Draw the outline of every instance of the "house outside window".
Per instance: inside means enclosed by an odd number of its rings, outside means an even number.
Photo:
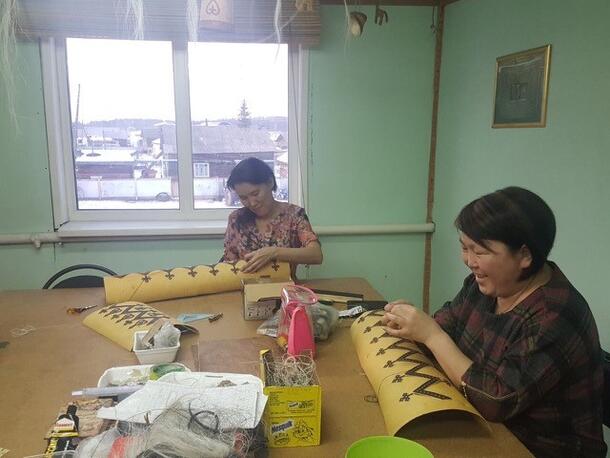
[[[194,170],[194,177],[197,178],[209,178],[210,174],[209,169],[209,163],[207,163],[195,162],[194,164],[193,162]]]
[[[295,142],[289,142],[289,131],[303,128],[302,94],[306,79],[301,77],[289,82],[288,73],[304,74],[306,66],[298,63],[306,57],[306,52],[289,49],[289,45],[230,43],[178,43],[174,42],[69,38],[65,40],[43,40],[41,48],[52,177],[53,202],[56,228],[70,222],[123,221],[223,221],[239,202],[225,186],[232,167],[247,157],[256,157],[266,162],[276,174],[278,185],[277,198],[303,205],[302,161],[297,158],[306,149],[295,140],[306,135],[294,135]]]

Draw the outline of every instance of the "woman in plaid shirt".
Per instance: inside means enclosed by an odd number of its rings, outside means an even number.
[[[509,187],[481,197],[464,207],[456,219],[464,263],[471,271],[458,294],[431,318],[405,301],[396,301],[387,305],[384,319],[389,334],[423,343],[432,353],[454,384],[462,387],[464,394],[486,419],[505,423],[536,457],[604,457],[607,451],[602,432],[602,403],[603,381],[602,356],[596,324],[586,301],[567,279],[557,265],[547,260],[555,238],[555,218],[547,204],[536,194],[518,187]]]

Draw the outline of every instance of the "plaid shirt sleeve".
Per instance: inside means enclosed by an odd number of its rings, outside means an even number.
[[[527,326],[522,338],[508,349],[497,367],[492,363],[473,363],[463,376],[462,380],[466,394],[485,418],[494,421],[504,421],[525,410],[552,389],[569,370],[568,351],[576,335],[570,328],[570,324],[554,313],[548,313],[540,321]],[[497,340],[502,341],[501,336]]]
[[[434,315],[434,319],[449,336],[456,342],[460,331],[459,327],[460,317],[460,307],[463,303],[465,299],[466,293],[470,284],[474,282],[474,275],[469,275],[465,280],[462,288],[452,301],[446,302]]]

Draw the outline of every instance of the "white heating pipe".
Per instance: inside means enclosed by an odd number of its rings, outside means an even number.
[[[44,243],[64,243],[90,241],[105,241],[149,239],[159,238],[168,239],[203,237],[221,238],[225,229],[219,229],[217,234],[211,234],[209,230],[204,231],[193,228],[189,230],[180,230],[173,234],[165,228],[155,235],[154,230],[147,230],[145,236],[138,235],[138,230],[126,230],[124,235],[82,235],[72,234],[68,237],[64,236],[57,232],[22,234],[0,234],[0,245],[33,244],[37,249]],[[424,224],[404,224],[368,225],[320,226],[314,228],[317,234],[323,236],[354,235],[412,234],[417,233],[429,233],[434,232],[434,223],[426,223]]]
[[[430,233],[434,232],[434,223],[427,223],[423,224],[397,224],[375,225],[357,225],[335,226],[321,226],[314,229],[318,235],[370,235],[393,234],[426,233]]]
[[[51,233],[43,233],[21,234],[0,234],[0,245],[32,244],[39,249],[42,243],[54,243],[62,241],[56,232]]]

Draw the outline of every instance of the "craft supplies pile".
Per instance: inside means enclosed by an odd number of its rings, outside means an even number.
[[[203,332],[224,314],[195,311],[181,314],[175,319],[147,304],[136,302],[124,302],[97,308],[84,319],[84,324],[135,354],[139,364],[107,368],[91,386],[72,388],[73,401],[63,407],[46,436],[48,443],[44,457],[65,451],[77,457],[128,457],[135,456],[196,457],[253,457],[268,447],[315,445],[320,444],[322,390],[319,383],[313,358],[315,354],[315,338],[328,339],[338,319],[338,312],[332,307],[319,304],[316,295],[310,289],[290,283],[283,284],[279,300],[281,306],[275,315],[279,326],[277,338],[265,337],[267,349],[261,351],[257,373],[206,372],[181,345],[182,333]],[[265,409],[269,395],[275,400],[273,410]],[[278,426],[287,423],[296,425],[293,432]],[[198,342],[196,348],[205,353],[205,342]],[[197,322],[198,328],[187,326],[185,322]],[[243,355],[233,354],[231,358],[239,359]]]
[[[375,381],[383,359],[368,356],[371,335],[379,332],[378,316],[386,302],[365,300],[362,294],[311,289],[291,281],[287,265],[273,265],[255,275],[242,276],[240,262],[131,274],[105,280],[106,300],[114,297],[122,300],[95,307],[83,307],[88,314],[82,321],[84,325],[108,339],[108,345],[119,345],[133,356],[133,365],[108,368],[87,386],[71,386],[72,402],[62,406],[46,437],[48,444],[45,457],[57,452],[69,452],[78,457],[122,458],[143,456],[184,457],[244,457],[266,456],[266,448],[315,446],[321,444],[322,388],[313,358],[333,347],[333,334],[342,318],[350,319],[361,315],[351,326],[351,332],[361,364],[368,378]],[[408,415],[396,404],[399,385],[387,387],[376,380],[381,389],[376,393],[390,436],[412,419],[427,413],[426,404],[413,395]],[[224,292],[241,288],[241,300],[233,304],[244,311],[241,316],[224,307],[210,306],[208,310],[192,305],[173,316],[165,312],[161,300]],[[263,336],[242,339],[215,340],[207,334],[218,335],[213,329],[224,315],[222,329],[231,329],[237,320],[262,322],[255,331]],[[434,388],[423,389],[416,373],[408,394],[433,395],[439,399],[456,398],[450,408],[468,411],[473,409],[440,382],[446,382],[440,373]],[[379,355],[411,351],[399,338]],[[413,361],[397,354],[397,358],[408,364],[420,364],[414,370],[423,368],[422,358]],[[154,300],[160,304],[152,306],[140,300]],[[79,319],[79,314],[70,309],[67,313]],[[206,285],[194,281],[198,276]]]

